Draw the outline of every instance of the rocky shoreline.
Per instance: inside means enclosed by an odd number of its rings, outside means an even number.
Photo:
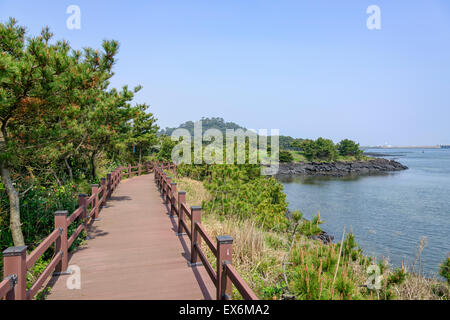
[[[396,171],[406,170],[408,167],[394,160],[389,160],[382,158],[374,158],[374,159],[362,161],[338,161],[330,163],[312,162],[284,163],[280,163],[279,170],[276,176],[290,176],[294,175],[321,176],[333,176],[337,177],[355,175],[362,175],[377,174]]]

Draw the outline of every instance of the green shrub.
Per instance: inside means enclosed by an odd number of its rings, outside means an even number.
[[[353,260],[351,261],[356,261],[361,255],[362,254],[362,250],[356,242],[354,234],[351,232],[346,235],[346,236],[344,240],[343,245],[342,255],[346,257],[348,256]]]
[[[316,141],[310,140],[305,140],[301,143],[301,147],[306,158],[311,161],[315,160],[319,160],[332,161],[336,159],[337,154],[337,150],[332,140],[326,139],[320,137]]]
[[[322,230],[319,225],[323,223],[323,222],[320,218],[320,214],[318,214],[314,216],[312,220],[308,221],[309,220],[303,220],[300,226],[300,233],[306,236],[311,236],[321,234]]]
[[[387,285],[396,284],[398,285],[403,283],[406,279],[407,274],[404,268],[397,268],[392,274],[388,276],[387,281]]]
[[[439,274],[446,279],[448,284],[450,284],[450,256],[449,256],[441,263],[440,268]]]
[[[212,196],[212,199],[204,204],[204,210],[208,213],[214,213],[224,216],[233,216],[241,218],[249,218],[255,221],[265,228],[270,229],[283,230],[287,227],[288,221],[285,215],[287,208],[286,195],[284,194],[282,184],[272,177],[260,176],[260,165],[247,165],[179,165],[179,175],[201,180],[204,180],[204,186]]]
[[[352,156],[359,157],[361,156],[363,152],[360,148],[359,144],[353,141],[348,139],[344,139],[337,144],[337,149],[338,151],[341,156]]]
[[[262,292],[263,297],[261,298],[268,300],[276,300],[280,299],[282,295],[284,290],[284,286],[282,284],[278,284],[274,286],[271,286],[263,287]]]
[[[279,161],[283,163],[290,163],[294,161],[294,159],[291,152],[286,150],[280,150],[279,155]]]

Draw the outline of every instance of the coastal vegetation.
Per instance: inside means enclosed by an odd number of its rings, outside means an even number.
[[[385,258],[378,262],[375,257],[366,256],[356,242],[353,233],[343,231],[340,241],[335,243],[322,241],[316,236],[322,233],[320,212],[311,220],[305,220],[299,211],[287,213],[287,205],[281,184],[272,178],[257,176],[254,166],[244,165],[239,166],[205,165],[180,165],[176,180],[178,190],[187,190],[187,201],[189,205],[202,205],[204,210],[202,222],[210,235],[229,234],[234,238],[233,253],[233,264],[258,296],[264,299],[448,299],[448,291],[443,283],[435,279],[430,279],[413,271],[415,266],[408,267],[404,264],[398,268],[391,267]],[[213,257],[209,255],[209,260],[214,263]],[[260,192],[264,192],[264,197],[260,197]],[[378,283],[380,287],[370,287]]]

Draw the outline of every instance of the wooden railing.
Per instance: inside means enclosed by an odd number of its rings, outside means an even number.
[[[257,300],[258,298],[239,275],[232,264],[232,246],[233,240],[231,236],[217,236],[215,244],[208,234],[201,223],[201,207],[197,206],[193,206],[189,210],[186,204],[186,191],[177,191],[177,186],[165,172],[170,170],[175,176],[177,173],[176,165],[168,163],[162,163],[157,162],[154,167],[155,181],[165,202],[169,207],[170,216],[178,218],[178,235],[187,235],[191,242],[191,247],[190,266],[203,265],[216,288],[216,300],[228,300],[232,298],[232,285],[234,285],[243,298],[247,300]],[[202,239],[216,258],[216,270],[214,270],[211,264],[208,260],[201,246]],[[189,226],[186,220],[186,216],[191,221]]]
[[[145,166],[139,165],[135,166],[119,167],[108,174],[106,178],[101,178],[101,185],[92,185],[92,191],[90,196],[86,194],[80,194],[78,200],[79,206],[70,216],[67,211],[57,211],[54,215],[54,231],[37,246],[31,253],[27,254],[27,246],[15,247],[11,247],[3,251],[4,267],[4,280],[0,282],[0,299],[15,300],[21,300],[32,299],[42,287],[46,280],[53,274],[67,274],[71,272],[68,269],[68,250],[84,229],[87,235],[87,226],[98,219],[100,210],[117,187],[124,176],[130,177],[134,174],[139,175],[143,173],[150,173],[153,165],[146,163]],[[55,255],[45,269],[27,291],[26,287],[26,277],[27,271],[31,269],[37,260],[55,243]],[[77,220],[79,224],[69,238],[68,236],[68,227]]]

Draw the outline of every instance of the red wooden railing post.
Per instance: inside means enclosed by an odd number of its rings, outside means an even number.
[[[164,194],[165,196],[164,192],[165,192],[164,186],[165,172],[161,169],[160,177],[159,178],[160,191],[162,194],[164,200]]]
[[[150,163],[148,162],[146,162],[146,173],[148,174],[150,171]]]
[[[88,223],[88,204],[87,206],[88,200],[88,195],[86,194],[80,194],[79,197],[79,206],[80,208],[83,207],[81,215],[82,219],[82,222],[84,226],[84,230],[86,234],[86,239],[88,239],[87,225]]]
[[[217,236],[217,282],[216,286],[217,290],[217,300],[222,300],[226,298],[231,299],[232,295],[232,285],[231,281],[227,281],[227,277],[223,277],[222,274],[224,271],[224,262],[232,263],[232,248],[233,238],[230,236]],[[223,296],[227,294],[227,297]]]
[[[158,190],[159,188],[159,169],[155,164],[154,166],[154,177],[155,183],[157,184]]]
[[[167,192],[168,178],[167,173],[163,171],[163,174],[161,178],[161,182],[163,191],[164,198],[166,196]]]
[[[95,209],[94,214],[94,220],[97,220],[99,215],[99,200],[98,196],[99,186],[98,184],[94,184],[91,186],[92,194],[94,195],[94,199],[92,205]]]
[[[111,193],[115,190],[117,182],[117,170],[113,170],[111,173]]]
[[[105,178],[101,178],[101,186],[103,190],[102,197],[100,203],[102,206],[106,205],[106,195],[107,191],[106,189],[107,187],[106,180]]]
[[[201,223],[201,206],[192,206],[191,209],[191,238],[192,236],[191,243],[191,255],[190,266],[199,265],[202,263],[198,263],[198,255],[197,248],[200,247],[201,241],[201,237],[199,237],[197,230],[196,226],[195,228],[196,223]]]
[[[171,177],[167,176],[166,178],[165,195],[165,199],[164,199],[166,204],[169,203],[170,199],[170,191],[169,191],[171,184]]]
[[[67,219],[68,211],[56,211],[54,214],[54,219],[55,229],[60,229],[60,237],[56,240],[55,245],[55,253],[57,254],[62,251],[62,256],[61,260],[56,267],[55,271],[60,273],[67,272],[68,266],[68,243],[67,230],[68,226],[67,223]]]
[[[160,168],[158,169],[157,182],[158,190],[161,191],[161,176],[162,174]]]
[[[158,176],[158,183],[160,191],[162,192],[162,186],[163,186],[162,182],[164,175],[164,173],[162,169],[160,167],[160,170]]]
[[[177,235],[183,235],[185,234],[183,229],[182,222],[180,221],[184,221],[184,211],[182,208],[182,204],[185,204],[186,202],[186,192],[184,191],[179,191],[178,194],[178,214],[179,212],[178,219],[178,231]]]
[[[111,196],[112,190],[111,188],[112,184],[112,178],[111,173],[108,173],[107,176],[106,180],[107,182],[106,187],[107,185],[106,199],[107,199]]]
[[[141,163],[139,163],[138,166],[138,176],[142,175],[141,174]]]
[[[131,172],[132,168],[131,170],[131,164],[129,164],[128,167],[128,178],[131,178],[132,170]]]
[[[115,176],[114,169],[110,174],[110,188],[109,190],[110,194],[113,192],[115,184]]]
[[[7,300],[26,300],[27,297],[26,292],[26,275],[27,271],[26,264],[26,252],[27,246],[19,246],[15,247],[10,247],[3,251],[3,258],[4,266],[3,264],[4,276],[5,277],[12,275],[16,275],[16,283],[13,290],[8,293],[6,297]]]
[[[177,194],[177,183],[172,182],[171,185],[170,203],[170,216],[172,216],[176,215],[176,211],[177,211],[175,207],[175,198]]]

